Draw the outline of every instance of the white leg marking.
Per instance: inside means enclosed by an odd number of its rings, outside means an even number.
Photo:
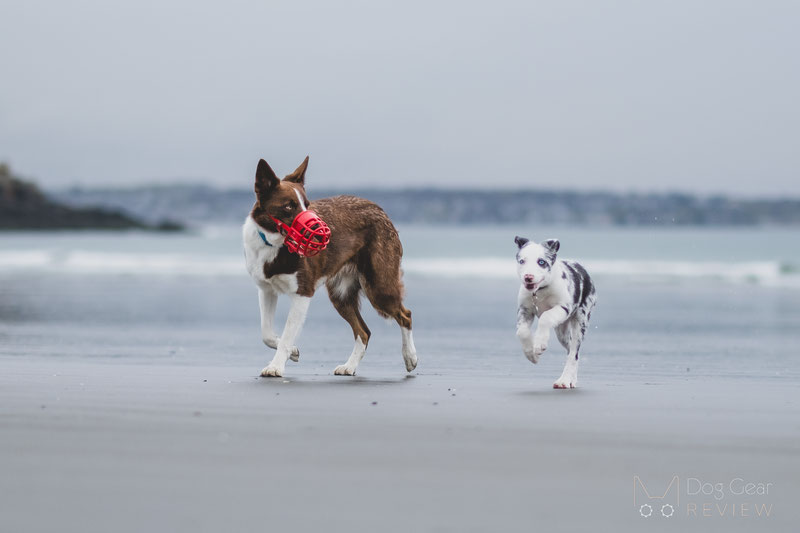
[[[271,348],[276,349],[279,343],[279,338],[274,332],[273,326],[278,295],[275,291],[268,287],[259,287],[259,304],[261,315],[261,325],[262,339],[265,345]],[[296,346],[292,346],[289,358],[295,362],[299,361],[299,351]]]
[[[554,383],[553,388],[564,389],[577,387],[577,381],[578,361],[576,358],[576,350],[572,349],[568,351],[564,369],[559,379]]]
[[[358,365],[365,355],[366,345],[359,336],[357,338],[352,352],[345,364],[337,366],[334,371],[334,375],[344,375],[351,376],[355,375],[356,371]]]
[[[559,325],[566,320],[568,314],[562,307],[558,306],[551,309],[541,314],[537,328],[533,338],[533,348],[534,354],[537,359],[547,348],[550,335],[550,329]]]
[[[279,338],[274,334],[273,325],[278,294],[269,288],[259,287],[259,302],[261,321],[261,330],[263,343],[272,348],[277,348]]]
[[[407,371],[410,372],[416,368],[418,362],[412,332],[410,329],[401,327],[402,339],[402,354]]]
[[[569,322],[565,322],[557,331],[560,340],[567,350],[567,355],[564,368],[561,376],[552,386],[561,389],[573,388],[577,387],[578,355],[583,338],[583,325],[578,320],[574,319]]]
[[[524,354],[528,360],[535,364],[539,362],[541,351],[537,352],[534,348],[531,329],[527,324],[517,326],[516,334],[522,346]]]
[[[528,318],[533,314],[521,307],[518,311],[517,327],[516,334],[522,346],[526,358],[536,365],[538,363],[540,354],[535,353],[533,345],[531,327],[532,319]]]
[[[278,344],[276,353],[269,365],[262,370],[261,376],[266,377],[281,377],[284,371],[286,362],[289,357],[296,338],[302,328],[304,322],[306,317],[311,298],[298,295],[292,295],[291,305],[285,327]]]

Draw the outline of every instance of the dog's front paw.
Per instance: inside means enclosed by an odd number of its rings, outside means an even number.
[[[261,371],[261,377],[283,377],[283,368],[270,364]]]
[[[348,365],[344,364],[336,367],[334,371],[334,375],[354,376],[356,372],[356,368]]]
[[[523,351],[527,359],[533,363],[533,364],[537,364],[539,360],[540,353],[536,353],[532,344],[527,344],[529,345],[523,346]]]
[[[533,346],[533,352],[537,360],[540,355],[546,351],[547,347],[547,340],[540,340],[534,339]]]
[[[262,339],[265,345],[273,349],[277,349],[280,341],[280,338],[274,335],[269,336],[264,336]],[[289,359],[295,362],[299,362],[299,350],[296,346],[292,346],[290,352]]]
[[[577,385],[577,377],[573,375],[562,374],[562,375],[553,385],[553,389],[564,389],[575,388]]]

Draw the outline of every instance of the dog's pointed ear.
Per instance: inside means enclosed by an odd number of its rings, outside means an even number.
[[[560,242],[556,239],[548,239],[541,244],[547,250],[554,255],[559,251],[560,247]]]
[[[284,180],[299,184],[303,186],[305,185],[305,175],[307,168],[309,160],[309,155],[304,160],[296,170],[290,174],[285,177]]]
[[[515,242],[520,249],[526,244],[529,242],[529,239],[523,237],[517,236],[515,238]]]
[[[257,167],[255,179],[255,191],[257,198],[268,197],[275,188],[276,188],[280,181],[272,169],[264,159],[260,159]]]

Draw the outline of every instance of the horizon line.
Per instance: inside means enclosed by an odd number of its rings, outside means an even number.
[[[392,193],[403,192],[448,192],[459,193],[468,192],[485,193],[489,192],[504,193],[529,193],[533,192],[587,195],[638,196],[684,196],[703,199],[759,200],[766,201],[800,201],[800,193],[772,193],[760,195],[744,193],[706,192],[693,192],[683,189],[636,189],[594,188],[530,186],[526,187],[507,185],[501,185],[492,187],[435,185],[393,185],[387,186],[365,185],[354,185],[337,187],[316,187],[308,192],[312,194],[314,189],[327,193],[344,194],[363,191]],[[100,191],[129,191],[151,189],[190,188],[204,188],[222,192],[241,192],[251,190],[248,186],[234,187],[226,186],[216,182],[199,181],[171,181],[162,183],[151,181],[134,184],[105,185],[101,184],[75,184],[58,187],[42,187],[45,192],[63,192],[77,190]]]

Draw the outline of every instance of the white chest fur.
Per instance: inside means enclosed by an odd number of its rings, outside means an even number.
[[[297,279],[296,274],[282,274],[266,278],[264,274],[264,265],[275,260],[284,241],[284,237],[276,233],[269,232],[258,226],[252,218],[248,216],[243,226],[243,238],[246,267],[249,274],[259,285],[268,286],[276,292],[283,293],[293,293],[297,291]],[[260,230],[271,246],[265,243],[259,234]]]

